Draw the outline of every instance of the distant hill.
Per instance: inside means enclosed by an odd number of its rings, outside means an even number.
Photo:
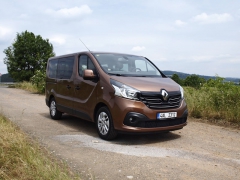
[[[13,78],[11,78],[9,74],[2,74],[1,78],[1,82],[15,82]]]
[[[194,74],[189,74],[175,71],[167,70],[163,70],[165,71],[161,71],[167,76],[170,77],[174,74],[177,74],[181,79],[185,79],[188,75],[189,76]],[[240,78],[222,77],[226,80],[224,81],[230,81],[238,84],[240,82]],[[210,79],[214,79],[217,77],[213,76],[209,76],[199,75],[197,73],[198,76],[203,78],[207,80]]]

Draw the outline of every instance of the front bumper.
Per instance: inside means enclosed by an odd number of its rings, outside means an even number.
[[[165,109],[152,109],[148,108],[145,104],[140,101],[136,101],[123,98],[115,96],[115,98],[111,100],[109,106],[111,106],[111,112],[114,124],[114,128],[118,131],[123,132],[128,132],[145,133],[152,132],[171,131],[183,128],[187,123],[187,119],[188,113],[187,106],[184,99],[180,104],[179,108]],[[162,113],[169,112],[177,112],[177,116],[176,118],[161,120],[156,119],[158,112]]]

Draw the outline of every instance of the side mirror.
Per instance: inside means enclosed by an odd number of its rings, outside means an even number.
[[[89,69],[85,69],[83,72],[83,79],[86,80],[91,80],[96,79],[96,77],[98,76],[94,75],[93,70]]]

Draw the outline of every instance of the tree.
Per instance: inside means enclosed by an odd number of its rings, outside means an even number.
[[[180,78],[177,74],[173,74],[171,78],[173,80],[180,85],[183,85],[183,80],[181,79]]]
[[[195,75],[191,75],[187,77],[184,81],[184,85],[189,86],[196,88],[200,88],[201,85],[207,81],[203,78],[199,77],[200,76],[193,74]]]
[[[51,43],[50,43],[48,39],[44,40],[40,35],[35,35],[31,32],[26,31],[21,33],[17,33],[17,36],[12,45],[3,51],[5,53],[6,57],[4,58],[4,62],[7,66],[8,71],[11,77],[17,81],[29,81],[32,76],[34,75],[37,70],[44,71],[45,71],[46,67],[47,61],[50,57],[55,56],[55,53],[53,51],[53,47]]]

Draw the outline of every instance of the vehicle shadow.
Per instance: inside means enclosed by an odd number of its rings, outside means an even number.
[[[133,145],[150,144],[159,143],[167,141],[171,141],[177,139],[181,137],[180,135],[175,133],[176,132],[166,132],[164,133],[143,134],[119,134],[116,140],[114,140],[114,143],[122,145]]]
[[[90,136],[92,136],[96,138],[99,137],[95,127],[95,123],[78,118],[67,114],[64,114],[60,120],[57,120],[58,123],[62,124],[71,128],[72,129],[74,129],[70,132],[81,132]],[[50,116],[49,117],[50,119]]]
[[[148,134],[119,134],[116,139],[110,141],[114,144],[125,145],[133,145],[150,144],[159,143],[167,141],[171,141],[182,137],[180,135],[173,131],[174,132],[167,132]],[[86,121],[76,117],[66,114],[64,114],[61,119],[56,121],[58,123],[62,124],[71,128],[73,130],[69,131],[75,133],[80,132],[98,139],[100,140],[101,139],[98,135],[95,125],[93,122]],[[49,115],[50,114],[41,114],[51,120],[52,120]]]

